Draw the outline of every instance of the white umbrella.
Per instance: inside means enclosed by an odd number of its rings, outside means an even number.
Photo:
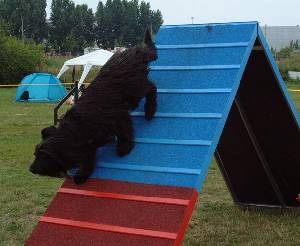
[[[112,52],[105,50],[100,49],[100,50],[95,51],[82,56],[71,59],[65,62],[58,75],[57,74],[57,78],[59,78],[72,66],[82,66],[85,68],[84,69],[78,84],[78,88],[80,88],[81,84],[83,83],[89,72],[93,66],[103,66],[110,58],[113,54]]]

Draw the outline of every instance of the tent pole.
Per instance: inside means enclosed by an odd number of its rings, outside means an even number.
[[[76,104],[79,97],[79,92],[78,83],[77,79],[75,82],[75,74],[76,70],[75,66],[73,66],[72,79],[72,83],[74,83],[75,90],[74,91],[74,104]]]
[[[73,67],[72,78],[72,83],[76,82],[75,81],[75,74],[76,70],[74,65]]]
[[[75,84],[74,99],[74,104],[76,104],[78,100],[79,94],[78,96],[79,93],[78,82],[76,79]]]

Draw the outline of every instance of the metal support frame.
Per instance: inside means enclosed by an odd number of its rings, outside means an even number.
[[[247,133],[249,140],[253,146],[258,157],[260,161],[262,167],[276,196],[278,201],[280,205],[261,204],[247,203],[246,204],[241,201],[240,200],[232,184],[222,159],[221,153],[216,149],[215,153],[215,157],[218,165],[221,171],[222,175],[234,201],[237,205],[245,207],[254,207],[277,208],[288,208],[288,206],[286,205],[284,197],[276,181],[276,180],[271,171],[270,166],[265,156],[257,139],[254,131],[248,119],[244,109],[239,99],[238,94],[233,102],[238,112],[239,116],[243,123],[245,129]],[[300,194],[298,200],[300,201]]]
[[[252,142],[254,148],[266,174],[273,189],[276,195],[278,200],[280,203],[282,208],[286,208],[287,206],[284,201],[284,197],[270,169],[270,167],[257,140],[254,132],[248,120],[241,104],[239,101],[239,99],[237,95],[234,101],[234,102],[239,112],[241,118],[247,131],[249,137],[251,142]]]
[[[228,175],[225,167],[223,163],[223,161],[219,152],[217,148],[214,154],[215,156],[215,158],[219,167],[221,171],[221,173],[223,177],[226,182],[227,187],[230,191],[232,198],[233,199],[235,203],[240,204],[237,193],[235,191]]]
[[[63,99],[55,106],[54,111],[54,125],[57,125],[59,121],[58,116],[58,111],[65,102],[73,95],[74,95],[74,104],[76,104],[78,100],[80,88],[79,90],[78,85],[78,80],[77,82],[76,80],[75,85]]]

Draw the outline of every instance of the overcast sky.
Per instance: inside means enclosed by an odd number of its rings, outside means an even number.
[[[259,21],[263,26],[264,24],[271,25],[300,25],[300,0],[222,0],[147,0],[150,2],[152,9],[161,9],[164,19],[164,24],[184,24],[192,22],[192,17],[194,17],[194,23],[226,22],[237,21],[247,21],[254,20]],[[91,6],[95,11],[99,0],[72,0],[77,4],[87,3],[90,8]],[[50,11],[51,0],[47,0],[48,5],[47,10],[48,16]]]

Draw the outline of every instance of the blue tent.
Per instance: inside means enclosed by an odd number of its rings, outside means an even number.
[[[35,73],[25,77],[21,82],[21,84],[18,88],[16,94],[16,102],[56,102],[61,100],[67,94],[66,90],[59,80],[53,75],[45,73]]]

